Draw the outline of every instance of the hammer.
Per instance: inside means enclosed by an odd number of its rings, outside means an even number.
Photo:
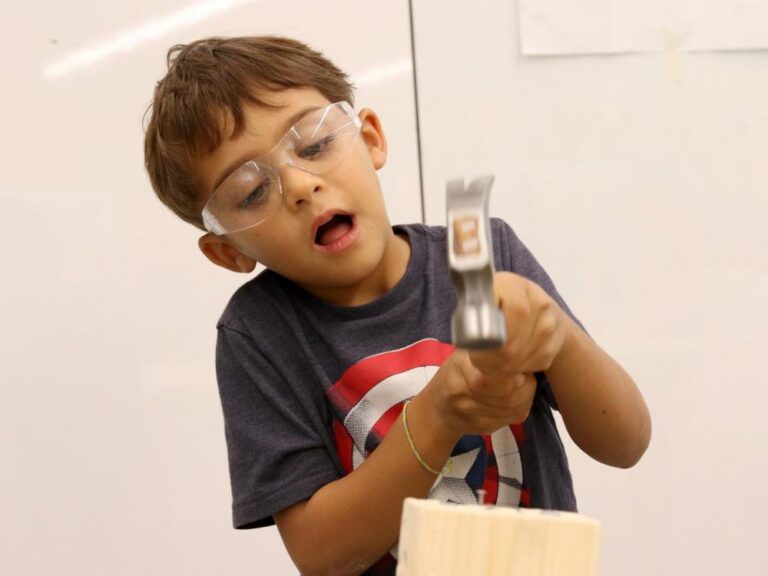
[[[494,291],[494,268],[492,242],[488,206],[490,191],[494,178],[491,174],[474,178],[466,188],[463,179],[450,180],[447,184],[447,208],[448,256],[451,276],[458,302],[452,317],[451,329],[453,343],[458,347],[470,349],[488,349],[502,346],[506,338],[504,317],[499,307]]]

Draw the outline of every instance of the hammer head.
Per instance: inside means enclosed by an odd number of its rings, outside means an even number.
[[[451,276],[458,302],[452,317],[452,338],[457,347],[473,349],[495,348],[501,346],[506,338],[504,317],[498,306],[493,288],[495,271],[494,266],[488,203],[493,176],[482,176],[475,179],[465,188],[463,179],[452,180],[447,183],[447,209],[448,253]]]

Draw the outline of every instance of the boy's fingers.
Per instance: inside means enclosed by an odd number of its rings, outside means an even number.
[[[515,355],[521,352],[533,334],[534,324],[532,316],[533,310],[531,304],[531,299],[528,289],[528,281],[521,277],[510,273],[499,273],[498,281],[496,285],[501,295],[501,309],[504,316],[507,334],[507,339],[504,350],[509,354]]]

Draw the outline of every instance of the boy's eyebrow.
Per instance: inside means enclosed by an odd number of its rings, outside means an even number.
[[[215,182],[212,188],[211,193],[215,191],[227,177],[231,175],[235,170],[253,158],[251,154],[246,154],[232,162]],[[281,137],[294,125],[306,115],[312,112],[323,108],[323,106],[311,106],[306,108],[299,110],[285,121],[282,127],[281,133]]]

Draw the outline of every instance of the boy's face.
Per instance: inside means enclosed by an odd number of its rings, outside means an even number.
[[[336,166],[323,174],[312,174],[288,163],[274,167],[279,175],[282,191],[281,204],[269,218],[256,226],[225,236],[207,234],[200,239],[200,249],[215,263],[233,270],[251,271],[257,262],[290,279],[316,295],[331,300],[345,301],[344,293],[376,278],[385,283],[402,267],[403,243],[394,236],[386,212],[376,171],[384,165],[387,151],[386,142],[377,117],[368,109],[359,112],[362,127],[347,156]],[[298,113],[323,108],[331,103],[314,88],[299,88],[272,93],[270,100],[279,108],[245,107],[245,129],[237,138],[224,140],[221,146],[210,155],[199,160],[196,165],[205,203],[224,176],[246,162],[264,156],[279,142]],[[225,122],[224,134],[231,134],[231,119]]]

